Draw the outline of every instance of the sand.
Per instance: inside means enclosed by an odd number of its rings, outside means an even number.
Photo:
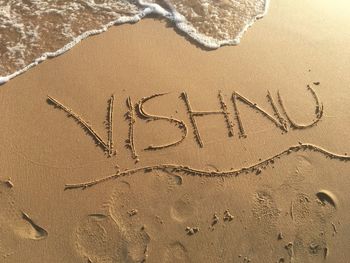
[[[62,56],[47,61],[0,87],[0,143],[1,147],[0,160],[0,262],[190,262],[346,262],[349,257],[350,227],[349,173],[350,169],[349,102],[350,64],[349,5],[347,1],[271,1],[269,13],[246,33],[239,46],[230,46],[211,51],[200,48],[175,31],[165,22],[149,18],[137,24],[113,27],[107,32],[87,39]]]

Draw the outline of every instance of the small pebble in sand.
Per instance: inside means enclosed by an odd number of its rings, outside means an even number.
[[[321,249],[319,244],[312,243],[309,245],[309,249],[310,253],[315,254],[317,254],[320,249]]]
[[[164,222],[161,218],[160,216],[156,215],[155,217],[157,221],[161,224],[165,223]]]
[[[188,235],[193,235],[199,231],[199,228],[197,227],[186,227],[187,236]]]
[[[130,217],[135,215],[139,212],[138,211],[137,209],[131,209],[131,210],[127,212]]]
[[[14,186],[14,185],[10,179],[7,180],[3,183],[9,188],[13,188]]]
[[[229,209],[225,210],[223,219],[225,220],[223,221],[232,221],[234,217],[234,216],[230,214],[229,210],[227,210]]]
[[[281,231],[278,235],[278,240],[282,240],[283,239],[283,235]]]
[[[215,212],[213,216],[212,226],[218,223],[219,219],[219,218]]]

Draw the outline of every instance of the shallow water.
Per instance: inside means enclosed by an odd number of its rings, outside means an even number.
[[[115,24],[131,23],[136,22],[150,14],[157,14],[171,20],[174,26],[202,45],[209,48],[217,48],[223,45],[232,45],[237,44],[244,31],[258,18],[265,14],[269,0],[153,0],[149,1],[119,0],[78,0],[74,1],[66,0],[0,0],[0,52],[1,56],[0,71],[0,84],[5,82],[49,57],[56,56],[71,48],[76,43],[90,35],[100,33]]]

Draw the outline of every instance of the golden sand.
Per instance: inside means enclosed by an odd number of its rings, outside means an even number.
[[[288,1],[271,1],[269,14],[248,31],[238,47],[229,46],[213,51],[204,50],[177,34],[163,22],[147,19],[135,25],[125,25],[112,28],[106,33],[89,38],[62,56],[47,61],[0,87],[1,136],[0,173],[0,262],[93,262],[294,262],[346,262],[349,257],[350,215],[349,184],[350,159],[349,116],[350,106],[349,17],[345,11],[350,5],[343,0],[336,4],[325,1]]]

